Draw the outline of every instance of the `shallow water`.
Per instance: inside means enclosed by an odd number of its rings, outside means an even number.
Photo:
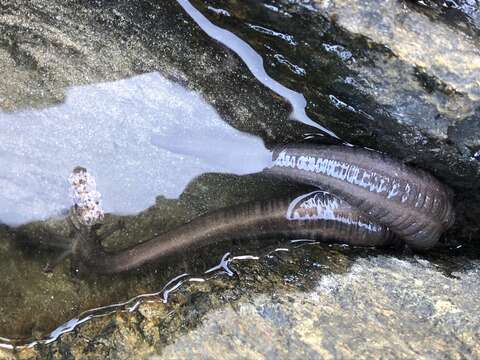
[[[188,2],[182,0],[160,9],[148,3],[150,17],[170,15],[170,21],[192,38],[195,46],[207,46],[213,59],[222,58],[224,50],[210,36],[240,55],[239,65],[232,59],[205,66],[194,56],[184,51],[185,59],[167,59],[164,63],[151,53],[159,43],[143,43],[145,34],[162,32],[152,30],[150,23],[137,28],[113,11],[111,16],[119,21],[109,34],[109,21],[96,23],[92,20],[110,13],[82,18],[80,30],[74,31],[40,15],[40,22],[62,39],[64,46],[79,50],[70,57],[94,66],[85,66],[85,78],[78,74],[66,75],[61,86],[56,82],[54,69],[40,82],[26,82],[26,91],[3,102],[5,110],[0,112],[0,165],[0,222],[6,225],[0,229],[0,315],[0,341],[10,347],[9,339],[54,340],[61,333],[98,314],[108,313],[112,308],[84,314],[88,310],[134,299],[118,308],[135,309],[139,294],[165,295],[161,288],[175,289],[183,273],[195,274],[188,281],[198,281],[227,251],[235,261],[256,259],[267,252],[295,246],[276,239],[266,243],[226,243],[181,255],[168,262],[114,277],[90,276],[76,278],[70,273],[69,262],[65,260],[51,275],[40,271],[46,263],[55,259],[69,243],[63,240],[72,236],[63,218],[71,205],[67,178],[74,166],[83,165],[95,175],[107,214],[106,227],[122,216],[126,226],[109,240],[108,247],[122,248],[184,223],[208,211],[250,200],[270,198],[281,193],[302,193],[310,189],[278,182],[257,174],[270,163],[272,143],[306,141],[348,144],[348,138],[341,139],[321,120],[342,113],[341,125],[354,132],[360,119],[372,119],[372,109],[356,106],[355,98],[367,84],[358,84],[351,75],[362,50],[349,38],[342,45],[335,40],[343,37],[341,30],[324,28],[320,38],[310,39],[298,24],[316,21],[319,29],[328,25],[311,16],[316,10],[308,0],[290,7],[289,2],[251,1],[247,2],[193,1],[203,15]],[[306,246],[296,256],[320,265],[339,253],[352,261],[358,257],[380,254],[373,250]],[[462,268],[466,258],[479,256],[477,250],[462,248],[440,250],[427,258],[449,274]],[[119,46],[106,75],[95,67],[109,59],[82,45],[103,38],[105,43]],[[219,72],[228,72],[229,62],[240,72],[238,81],[209,89]],[[42,77],[44,72],[17,60],[10,65],[13,73],[29,72]],[[310,267],[291,267],[289,282],[308,273]],[[125,29],[126,44],[124,49],[114,31]],[[75,68],[75,62],[58,65],[64,72]],[[79,21],[65,11],[60,14],[72,22]],[[121,56],[132,61],[128,65],[116,62]],[[191,17],[178,15],[181,6]],[[177,39],[164,39],[173,48]],[[188,73],[189,69],[198,67],[198,73]],[[39,14],[39,8],[33,7],[31,14]],[[318,59],[309,60],[313,51]],[[394,256],[412,256],[394,252]],[[337,265],[345,272],[349,267]],[[141,61],[133,56],[141,53]]]
[[[103,200],[105,210],[110,213],[135,214],[153,205],[158,195],[173,199],[178,198],[190,181],[201,174],[209,172],[228,173],[240,175],[259,172],[269,165],[271,155],[264,145],[262,139],[239,131],[224,122],[218,113],[200,95],[164,78],[158,73],[150,73],[123,80],[67,89],[64,103],[41,110],[30,110],[0,113],[0,123],[3,130],[0,136],[3,169],[0,186],[4,191],[0,195],[0,222],[9,225],[16,225],[59,215],[71,206],[66,179],[76,165],[84,166],[95,175]]]
[[[106,213],[106,226],[120,215],[124,218],[126,228],[111,238],[109,247],[123,247],[138,242],[183,223],[209,210],[251,200],[271,197],[283,188],[287,193],[293,187],[254,175],[270,164],[271,154],[260,135],[265,131],[263,124],[249,124],[249,132],[237,130],[219,110],[215,98],[192,89],[191,81],[176,70],[174,74],[152,71],[111,81],[95,81],[91,84],[75,85],[76,79],[64,89],[59,102],[45,103],[43,92],[32,92],[31,106],[22,106],[22,94],[10,101],[0,116],[3,131],[0,137],[2,172],[0,179],[0,222],[4,224],[1,240],[1,304],[0,336],[7,345],[9,339],[41,339],[61,324],[90,309],[127,300],[139,294],[159,291],[170,280],[188,269],[199,274],[214,265],[222,254],[233,249],[231,244],[208,249],[209,257],[188,261],[180,256],[169,263],[111,278],[88,276],[77,279],[70,272],[68,259],[51,274],[42,273],[43,266],[55,260],[69,244],[70,231],[64,219],[72,200],[69,195],[68,175],[76,165],[84,166],[95,176]],[[264,79],[280,95],[286,95],[296,110],[294,118],[278,121],[314,123],[306,117],[302,94],[295,94],[272,79]],[[11,70],[13,75],[24,70],[24,65],[17,62]],[[35,91],[40,87],[47,87],[49,83],[28,84]],[[257,57],[256,70],[263,71],[259,56],[251,50]],[[41,19],[40,26],[56,26]],[[215,90],[214,97],[221,97],[221,92]],[[235,44],[247,45],[239,40]]]

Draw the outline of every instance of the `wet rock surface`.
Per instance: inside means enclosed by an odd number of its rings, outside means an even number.
[[[382,256],[357,260],[347,274],[324,275],[313,290],[303,293],[278,290],[273,294],[264,294],[239,301],[210,313],[198,328],[182,336],[162,351],[162,358],[189,358],[202,355],[202,348],[215,358],[228,353],[227,358],[318,358],[327,359],[350,358],[453,358],[458,357],[475,358],[479,356],[478,336],[475,324],[480,320],[475,310],[480,307],[474,293],[464,298],[451,295],[467,292],[472,286],[477,286],[480,279],[477,267],[453,278],[447,278],[436,270],[431,264],[410,262]],[[448,289],[449,294],[442,293],[439,289]]]
[[[449,247],[422,258],[399,252],[391,253],[312,246],[295,250],[284,256],[277,252],[258,262],[242,262],[236,277],[219,276],[205,283],[189,283],[173,294],[168,305],[158,301],[142,304],[138,311],[117,313],[90,321],[55,342],[14,353],[1,350],[0,358],[189,358],[199,356],[241,358],[358,358],[379,357],[390,358],[478,358],[479,301],[478,220],[480,213],[480,73],[478,4],[467,1],[338,1],[208,1],[193,2],[211,21],[239,35],[263,56],[267,72],[286,86],[306,95],[308,116],[352,144],[377,149],[429,171],[455,190],[458,218],[446,241]],[[30,108],[41,109],[63,102],[68,87],[122,79],[154,71],[197,92],[234,128],[260,136],[267,145],[298,141],[329,143],[335,140],[316,135],[317,129],[289,120],[289,103],[257,82],[239,57],[204,34],[175,1],[100,2],[96,1],[11,1],[0,3],[0,109],[12,113]],[[186,270],[197,274],[214,265],[225,252],[258,254],[265,244],[225,244],[175,258],[170,263],[142,272],[108,278],[71,278],[68,260],[49,275],[39,270],[58,254],[51,251],[51,235],[71,236],[63,219],[52,219],[45,223],[30,223],[18,230],[0,228],[0,265],[2,273],[1,316],[1,336],[41,338],[59,324],[92,307],[114,303],[144,292],[158,291],[170,279]],[[292,188],[261,178],[208,174],[194,180],[177,201],[159,197],[156,204],[139,215],[125,218],[125,228],[106,245],[121,248],[183,223],[207,211],[248,200],[267,198]],[[28,239],[41,239],[42,248],[32,247]],[[17,244],[25,236],[27,245]],[[107,225],[116,220],[107,216]]]
[[[0,89],[0,109],[11,111],[32,107],[40,108],[62,102],[67,87],[121,79],[134,75],[157,71],[191,89],[199,91],[222,115],[225,121],[244,131],[255,133],[268,140],[301,136],[305,128],[293,126],[287,121],[289,113],[288,106],[283,99],[275,98],[249,74],[245,66],[238,58],[202,33],[189,17],[174,0],[160,3],[144,1],[133,3],[124,2],[115,4],[92,1],[47,2],[41,1],[27,2],[9,1],[1,4],[0,24],[2,33],[0,63],[6,74]],[[252,100],[243,102],[247,95]]]
[[[455,358],[476,359],[480,354],[478,339],[479,311],[478,292],[480,277],[478,261],[459,259],[462,265],[457,264],[449,269],[419,257],[396,257],[357,252],[354,259],[345,250],[312,246],[293,250],[289,253],[274,252],[258,261],[232,261],[238,276],[231,278],[220,275],[204,283],[187,284],[171,294],[169,303],[165,304],[158,300],[140,305],[138,310],[95,319],[50,345],[20,352],[19,358],[86,359],[114,358],[177,359],[202,358],[256,358],[265,359],[288,358],[367,358],[408,359]]]
[[[286,101],[270,92],[253,77],[239,58],[205,35],[175,1],[158,3],[145,1],[137,2],[108,3],[93,1],[26,2],[10,1],[0,3],[0,67],[3,73],[0,88],[0,109],[13,113],[32,108],[39,110],[61,104],[68,89],[76,86],[116,80],[157,71],[164,77],[200,94],[221,116],[223,121],[237,129],[257,135],[267,143],[297,141],[311,128],[288,120],[290,111]],[[72,235],[64,221],[54,218],[48,224],[32,222],[19,231],[25,235],[26,245],[19,245],[23,236],[7,227],[1,229],[1,254],[2,288],[8,290],[2,294],[0,335],[15,339],[40,338],[63,322],[88,309],[124,300],[141,293],[157,291],[169,280],[186,269],[181,257],[148,274],[139,271],[114,282],[108,278],[75,280],[71,276],[68,260],[50,275],[40,272],[46,263],[54,260],[69,243],[64,241]],[[205,183],[201,179],[193,182],[194,193],[187,192],[180,201],[171,201],[160,196],[156,206],[135,219],[127,220],[127,230],[111,240],[122,246],[143,240],[159,232],[181,224],[204,212],[217,208],[274,194],[275,189],[270,182],[233,180],[232,191],[221,192],[223,176],[217,174]],[[16,145],[13,149],[7,148],[1,160],[6,167],[8,163],[18,166],[18,173],[23,175],[22,161],[38,154],[38,148],[25,149]],[[230,249],[225,247],[198,262],[190,261],[189,266],[200,271],[214,265],[220,255]],[[12,196],[11,202],[24,197],[21,179],[18,183],[2,182],[4,193]],[[34,164],[34,173],[41,173],[42,161],[49,161],[47,152],[39,164]],[[28,239],[47,243],[43,248],[34,247]],[[53,234],[60,238],[60,250],[51,240]],[[92,105],[92,109],[103,108],[101,99]],[[68,198],[67,192],[59,195]]]
[[[185,272],[202,275],[203,272],[216,265],[221,257],[228,252],[239,254],[253,252],[282,241],[273,238],[271,242],[251,242],[246,244],[227,242],[212,245],[197,251],[193,250],[173,256],[167,261],[127,273],[110,276],[97,276],[87,273],[77,276],[71,269],[69,259],[60,263],[51,274],[41,271],[47,263],[54,263],[64,250],[69,248],[73,234],[66,219],[59,218],[41,222],[33,222],[14,229],[0,227],[0,261],[3,276],[1,282],[4,291],[1,296],[0,311],[4,315],[0,320],[1,337],[31,341],[44,338],[60,325],[90,309],[122,302],[140,294],[158,292],[172,279]],[[155,205],[138,215],[122,217],[107,215],[101,231],[108,231],[116,226],[117,221],[122,220],[122,228],[115,232],[103,242],[104,246],[112,251],[129,247],[153,237],[157,234],[179,226],[206,212],[223,207],[227,204],[258,200],[260,192],[266,198],[272,198],[277,191],[288,193],[296,190],[288,184],[276,183],[256,175],[242,177],[220,174],[206,174],[195,179],[177,201],[158,197]]]
[[[382,1],[286,1],[210,1],[193,1],[211,20],[239,35],[263,55],[268,72],[291,88],[304,93],[308,103],[307,114],[351,143],[376,149],[428,170],[456,191],[458,220],[454,238],[478,236],[479,192],[480,164],[477,153],[480,149],[479,104],[480,53],[478,31],[478,3],[466,1]]]

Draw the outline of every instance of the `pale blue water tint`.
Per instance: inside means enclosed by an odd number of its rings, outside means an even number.
[[[96,176],[98,189],[103,195],[103,202],[106,212],[123,213],[136,213],[154,204],[156,196],[162,195],[168,198],[177,198],[192,179],[205,172],[222,172],[236,174],[256,173],[268,166],[271,156],[260,138],[239,131],[224,122],[212,106],[205,102],[200,95],[166,79],[157,73],[150,73],[123,80],[68,89],[64,103],[46,109],[21,111],[12,113],[0,112],[0,146],[2,171],[0,177],[0,223],[17,224],[58,215],[71,206],[67,178],[73,168],[78,165],[84,166]]]

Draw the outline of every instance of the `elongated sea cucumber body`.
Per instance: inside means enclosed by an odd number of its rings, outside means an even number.
[[[103,273],[113,273],[127,271],[148,263],[165,259],[174,254],[190,249],[203,246],[223,240],[259,240],[280,237],[291,239],[307,239],[350,244],[356,246],[388,246],[399,241],[385,226],[373,223],[365,216],[343,201],[322,190],[294,198],[285,198],[242,204],[229,208],[217,210],[196,218],[185,224],[126,250],[112,253],[106,252],[94,236],[83,236],[78,238],[78,246],[74,246],[74,255],[88,271]]]
[[[452,203],[452,192],[431,175],[421,170],[414,169],[374,151],[340,146],[316,146],[300,144],[283,146],[275,149],[273,155],[273,165],[267,172],[276,176],[302,183],[317,186],[332,193],[350,204],[369,217],[371,221],[386,226],[406,242],[413,249],[427,249],[435,245],[442,233],[451,226],[454,220],[454,213]]]
[[[289,239],[307,239],[343,243],[359,246],[387,246],[404,241],[413,249],[422,250],[430,248],[435,245],[441,234],[451,226],[454,220],[451,191],[432,176],[423,171],[414,169],[376,152],[346,147],[332,146],[288,145],[274,149],[272,166],[263,172],[267,174],[305,184],[314,185],[328,191],[316,191],[293,198],[288,197],[244,204],[211,212],[196,218],[190,222],[125,250],[111,253],[104,250],[92,227],[77,221],[79,231],[73,246],[73,261],[90,271],[102,273],[114,273],[131,270],[144,264],[168,258],[172,254],[224,240],[245,240],[281,237]]]

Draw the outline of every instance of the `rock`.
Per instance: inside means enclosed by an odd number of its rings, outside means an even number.
[[[31,123],[14,135],[6,136],[0,146],[4,168],[0,182],[2,189],[0,223],[13,214],[6,207],[26,201],[25,205],[37,215],[45,213],[45,205],[35,206],[44,194],[24,188],[26,182],[38,181],[41,186],[58,185],[66,191],[49,194],[52,204],[58,200],[69,202],[65,181],[71,169],[67,159],[55,159],[58,142],[52,132],[38,136],[27,131],[39,125],[35,116],[42,111],[51,111],[40,119],[58,126],[62,106],[69,101],[64,95],[80,86],[118,80],[154,72],[160,73],[161,81],[174,82],[209,104],[211,113],[229,125],[230,130],[248,132],[258,135],[257,142],[293,141],[310,128],[288,120],[289,104],[260,85],[238,58],[202,33],[176,2],[168,1],[159,6],[146,1],[108,6],[96,1],[51,2],[42,0],[31,2],[13,0],[0,4],[0,66],[4,71],[0,89],[0,117],[6,128],[21,128],[25,118]],[[10,290],[1,294],[0,313],[5,314],[0,321],[0,335],[12,338],[41,338],[57,326],[88,309],[121,301],[141,293],[158,290],[170,279],[182,272],[184,263],[164,265],[162,269],[149,275],[133,274],[118,282],[107,279],[74,281],[67,260],[52,275],[40,272],[48,261],[53,261],[59,253],[52,250],[32,247],[29,238],[52,245],[52,234],[60,237],[60,248],[64,246],[63,239],[69,236],[64,223],[55,218],[44,223],[32,222],[22,227],[28,243],[19,247],[17,232],[12,236],[12,229],[2,227],[0,239],[0,270],[6,275],[0,280],[1,288]],[[245,181],[241,178],[233,182],[234,191],[215,198],[213,189],[200,180],[191,185],[212,190],[210,194],[184,194],[186,200],[173,202],[159,195],[155,209],[148,209],[128,227],[128,236],[113,237],[112,242],[126,245],[125,240],[135,242],[182,223],[202,212],[241,201],[272,194],[272,184],[264,181]],[[98,98],[82,107],[86,116],[92,118],[110,105]],[[120,146],[123,140],[111,136],[101,155],[90,156],[92,161],[101,160]],[[43,142],[42,138],[57,144],[53,148],[25,146],[31,140]],[[201,267],[212,267],[223,249],[211,254]],[[46,172],[47,164],[68,171],[64,174]],[[149,107],[148,99],[137,94],[136,103]],[[48,215],[62,216],[62,207],[56,206]],[[224,175],[216,175],[210,183],[220,184]],[[131,110],[127,93],[126,104],[119,113]],[[66,130],[71,120],[68,116],[61,119]],[[156,107],[150,109],[162,116],[164,109]],[[233,194],[239,186],[245,186],[246,191]],[[95,140],[95,134],[86,132],[88,137]],[[150,140],[148,131],[140,136]],[[81,95],[73,105],[81,105]],[[69,144],[62,144],[59,149],[68,149]],[[255,189],[257,193],[246,196],[247,192]],[[127,163],[116,159],[108,163]],[[130,145],[135,146],[137,141],[130,141]],[[153,196],[149,203],[156,203]],[[78,107],[72,115],[78,114]]]
[[[361,257],[351,261],[334,251],[315,249],[313,257],[303,250],[296,250],[291,254],[274,253],[258,262],[232,262],[239,272],[239,279],[217,278],[202,284],[188,284],[172,295],[171,301],[166,305],[159,301],[143,303],[135,313],[120,313],[90,321],[75,334],[68,334],[49,346],[38,346],[28,355],[34,358],[143,358],[154,359],[227,358],[262,358],[271,359],[286,358],[365,359],[375,357],[390,359],[419,357],[424,358],[458,357],[475,359],[480,355],[477,330],[480,323],[478,296],[480,274],[478,261],[463,264],[464,268],[449,275],[436,264],[421,258],[398,259],[379,255]],[[319,255],[318,250],[333,258],[318,267],[318,263],[307,262]],[[335,264],[346,262],[347,268],[334,270]],[[292,281],[292,266],[301,265]],[[268,279],[261,273],[267,269],[269,273]]]
[[[182,336],[163,350],[161,358],[221,357],[230,359],[243,358],[264,358],[268,359],[289,358],[297,359],[312,358],[332,359],[375,358],[397,359],[402,358],[432,358],[464,356],[469,359],[480,356],[476,326],[480,319],[474,309],[479,309],[477,300],[470,296],[451,297],[452,294],[464,294],[472,286],[477,286],[480,280],[478,268],[462,274],[457,278],[447,278],[432,267],[390,258],[377,257],[356,261],[348,274],[323,276],[312,292],[279,292],[247,298],[209,313],[198,328]],[[448,288],[448,295],[440,290]]]
[[[367,357],[371,354],[389,358],[410,357],[478,357],[478,302],[479,264],[462,255],[478,258],[480,202],[480,118],[478,11],[470,10],[468,0],[455,2],[462,17],[452,22],[440,1],[413,2],[388,0],[380,4],[372,0],[288,1],[222,1],[194,2],[211,20],[242,37],[263,56],[268,75],[306,96],[308,117],[352,144],[373,148],[430,171],[456,191],[457,225],[449,234],[448,244],[461,246],[420,259],[407,254],[320,247],[297,248],[294,256],[267,255],[262,261],[240,266],[238,278],[217,277],[204,283],[187,283],[167,302],[143,303],[137,311],[121,311],[85,323],[82,327],[54,342],[19,351],[19,358],[124,358],[193,357],[202,345],[213,358],[238,351],[246,357]],[[278,143],[300,141],[326,143],[338,141],[318,134],[319,130],[289,119],[289,103],[256,81],[239,57],[204,34],[175,1],[163,1],[160,5],[147,1],[108,3],[91,0],[83,1],[8,0],[0,5],[0,66],[3,70],[0,86],[0,115],[25,117],[48,108],[54,113],[63,104],[70,89],[159,71],[163,80],[173,81],[202,97],[231,127],[260,137],[268,147]],[[50,249],[52,235],[69,236],[64,219],[51,219],[27,224],[19,229],[0,227],[0,285],[1,336],[42,338],[58,325],[93,307],[120,302],[141,293],[159,291],[168,280],[185,271],[201,274],[227,251],[259,256],[261,244],[224,244],[189,254],[149,271],[114,277],[73,280],[66,262],[49,275],[39,271],[55,255]],[[113,237],[107,246],[126,246],[182,223],[204,212],[243,201],[271,196],[290,187],[257,177],[238,177],[221,174],[206,174],[191,181],[178,200],[159,196],[155,205],[136,216],[126,217],[126,231]],[[35,159],[36,149],[16,147],[16,137],[11,138],[11,148],[1,143],[3,168],[21,172],[30,155]],[[11,201],[37,198],[22,193],[22,180],[43,179],[42,162],[33,161],[32,171],[16,182],[0,181]],[[47,246],[48,250],[15,244],[21,234]],[[95,117],[99,104],[84,107]],[[0,357],[12,358],[11,352],[2,352]],[[116,219],[107,215],[107,226]]]
[[[8,69],[0,89],[0,108],[9,111],[19,110],[30,107],[41,108],[62,101],[67,87],[115,80],[139,74],[156,71],[190,89],[198,91],[219,111],[227,122],[235,122],[235,126],[241,130],[257,133],[271,142],[278,138],[292,138],[302,130],[288,122],[288,107],[283,99],[275,98],[252,77],[238,58],[199,32],[198,28],[173,0],[158,6],[145,1],[133,4],[119,4],[107,6],[97,1],[46,2],[41,0],[26,3],[13,0],[3,3],[0,24],[2,32],[2,44],[0,48],[0,63],[3,69]],[[250,101],[244,103],[247,93]]]

